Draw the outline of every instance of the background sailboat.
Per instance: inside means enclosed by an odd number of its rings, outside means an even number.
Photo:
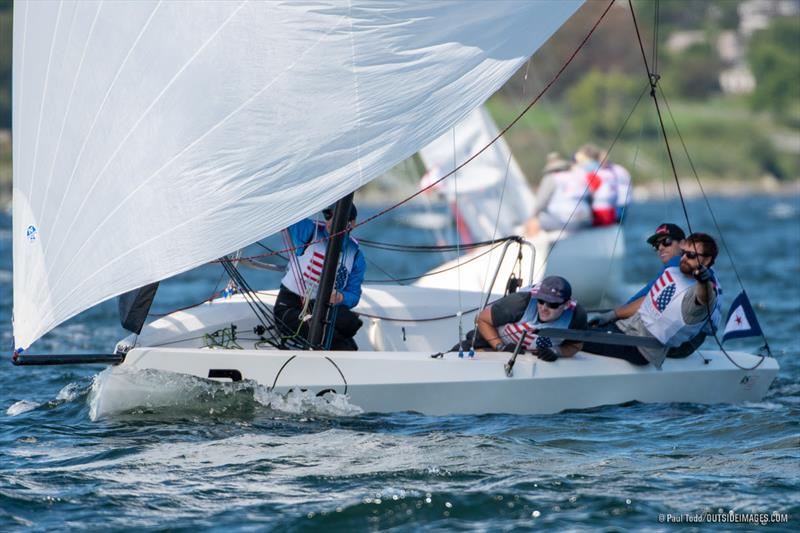
[[[560,275],[570,280],[577,298],[585,305],[596,307],[621,299],[629,290],[623,281],[620,266],[624,257],[624,237],[621,226],[587,228],[577,232],[556,230],[532,236],[526,235],[525,223],[532,214],[535,198],[528,181],[503,137],[492,143],[500,132],[486,108],[476,108],[465,119],[421,150],[420,155],[428,170],[419,185],[424,188],[432,185],[438,177],[451,173],[465,161],[471,161],[446,180],[432,186],[433,191],[443,196],[451,207],[462,242],[466,244],[494,240],[511,235],[519,235],[534,243],[535,254],[527,247],[521,247],[522,263],[517,265],[517,248],[513,247],[506,255],[499,249],[487,253],[486,247],[473,250],[462,258],[454,259],[434,268],[415,284],[420,287],[457,289],[467,287],[503,294],[511,272],[523,272],[523,284],[533,284],[548,275]],[[493,286],[488,287],[499,263],[501,268]],[[529,279],[532,265],[535,278]]]

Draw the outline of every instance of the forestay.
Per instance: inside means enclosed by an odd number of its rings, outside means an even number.
[[[581,0],[412,2],[351,1],[285,2],[38,1],[17,2],[14,9],[13,126],[14,335],[17,348],[25,348],[55,325],[105,299],[189,269],[269,235],[345,195],[431,142],[491,95],[579,7]]]

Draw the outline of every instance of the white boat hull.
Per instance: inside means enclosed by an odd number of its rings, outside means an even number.
[[[280,393],[299,388],[315,394],[327,391],[348,395],[350,403],[368,412],[412,411],[432,415],[501,413],[542,414],[636,401],[654,402],[734,403],[761,400],[778,371],[777,361],[768,357],[753,371],[740,370],[720,352],[702,351],[684,359],[668,359],[660,371],[650,366],[637,367],[623,360],[582,353],[549,364],[525,353],[519,356],[510,378],[503,368],[510,354],[479,352],[472,358],[449,352],[438,358],[430,357],[453,346],[460,335],[457,315],[435,320],[420,320],[444,316],[460,301],[465,308],[483,300],[479,293],[460,293],[443,289],[390,286],[380,288],[365,286],[358,310],[365,322],[356,338],[361,351],[346,352],[258,349],[260,337],[251,332],[258,323],[241,294],[171,314],[145,326],[140,335],[120,341],[117,348],[125,350],[136,341],[122,364],[109,368],[95,384],[92,402],[95,418],[133,409],[167,407],[179,404],[171,385],[176,374],[206,379],[221,374],[252,381]],[[210,333],[236,325],[236,344],[244,349],[208,348]],[[741,367],[754,367],[762,358],[738,352],[731,355]],[[461,315],[463,331],[471,329],[474,312]],[[274,301],[275,291],[259,293],[265,304]],[[142,378],[143,372],[156,370],[159,378]]]
[[[471,358],[449,353],[440,358],[432,358],[429,352],[324,352],[163,348],[138,348],[131,351],[122,364],[110,368],[94,392],[93,416],[100,417],[139,408],[170,407],[174,400],[158,381],[148,390],[136,376],[138,370],[155,370],[206,378],[221,371],[236,371],[244,380],[252,380],[279,393],[300,388],[316,395],[329,391],[347,395],[350,403],[368,412],[394,412],[411,411],[431,415],[506,413],[517,414],[545,414],[636,401],[646,403],[683,402],[711,404],[757,401],[763,397],[778,372],[777,361],[767,357],[755,371],[736,368],[721,352],[701,352],[684,359],[668,359],[660,371],[651,366],[636,367],[622,360],[582,353],[549,364],[529,355],[519,355],[511,377],[507,377],[504,368],[510,354],[481,352]],[[753,367],[761,358],[736,351],[730,355],[743,367]]]

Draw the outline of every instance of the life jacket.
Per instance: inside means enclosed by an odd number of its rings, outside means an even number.
[[[668,267],[653,284],[640,307],[639,312],[643,323],[649,332],[667,347],[676,347],[693,338],[702,330],[708,326],[709,320],[702,321],[695,324],[686,324],[683,319],[682,308],[682,303],[685,293],[697,283],[695,279],[682,273],[679,267]],[[711,313],[710,323],[716,328],[721,317],[721,291],[712,271],[712,285],[716,293],[715,305]]]
[[[326,254],[327,241],[306,244],[305,249],[295,262],[290,260],[290,265],[282,279],[281,283],[292,292],[302,297],[308,297],[316,300]],[[338,266],[334,288],[340,290],[346,286],[348,276],[353,268],[355,257],[358,252],[358,244],[353,238],[348,237],[343,246]],[[327,232],[323,223],[317,221],[315,231],[313,235],[326,236]]]
[[[550,322],[539,321],[536,296],[534,291],[523,315],[518,322],[506,324],[498,328],[499,336],[503,343],[518,343],[524,331],[529,331],[523,343],[524,351],[530,351],[537,348],[552,347],[554,344],[551,338],[535,334],[532,330],[548,327],[568,329],[578,303],[574,300],[570,300],[567,306],[559,318]]]
[[[564,223],[569,220],[578,221],[591,219],[591,210],[586,189],[586,184],[583,172],[576,169],[553,172],[552,177],[555,183],[555,189],[549,201],[545,211]]]
[[[616,178],[614,172],[608,168],[597,168],[587,172],[586,178],[588,187],[591,192],[591,207],[593,218],[593,225],[598,226],[613,224],[616,220],[617,193],[616,186]]]

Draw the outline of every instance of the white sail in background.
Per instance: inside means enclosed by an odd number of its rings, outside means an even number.
[[[533,212],[534,196],[521,169],[511,153],[505,139],[501,137],[456,173],[433,187],[440,192],[455,206],[456,198],[458,211],[456,215],[468,230],[472,241],[482,241],[513,234],[516,227],[525,222]],[[488,145],[498,134],[498,129],[487,110],[482,107],[475,109],[463,120],[421,150],[420,154],[428,170],[421,183],[424,188],[464,163]]]
[[[14,332],[16,348],[25,348],[55,325],[107,298],[190,269],[273,233],[356,189],[442,134],[488,98],[581,5],[581,0],[392,2],[374,1],[257,2],[59,1],[18,1],[14,8],[13,127]]]

